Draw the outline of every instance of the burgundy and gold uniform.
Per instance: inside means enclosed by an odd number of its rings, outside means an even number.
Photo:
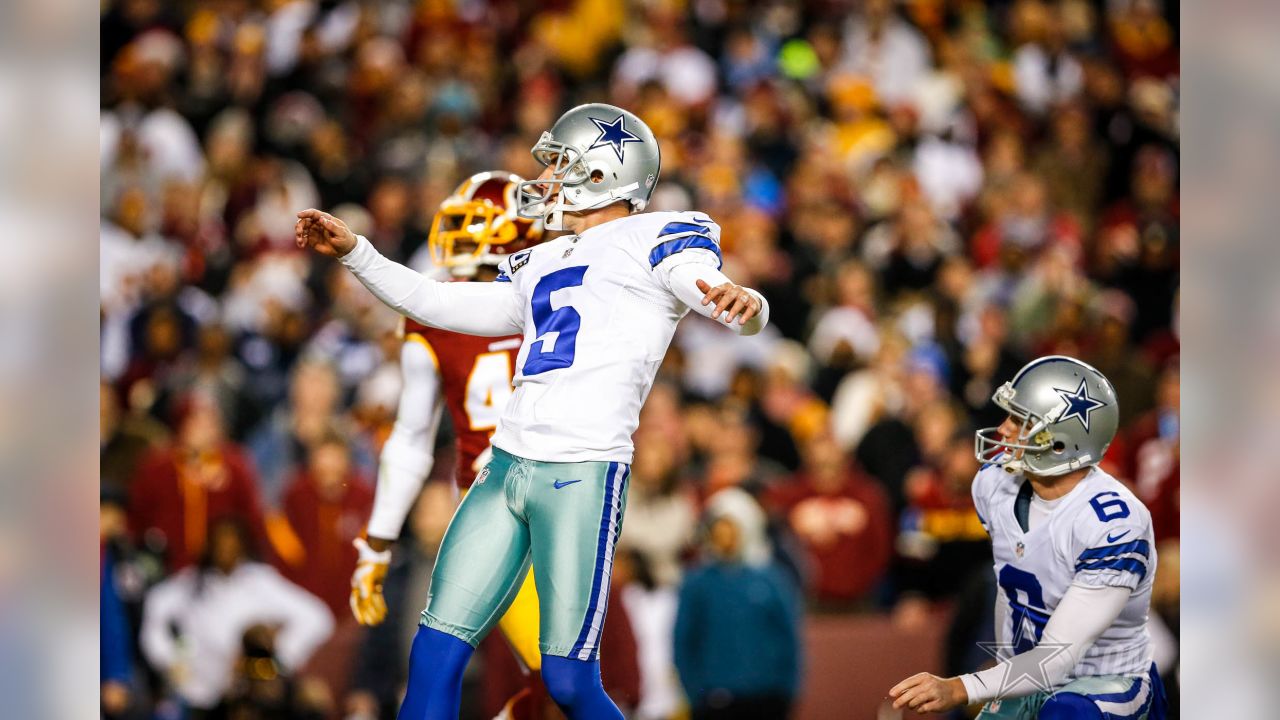
[[[435,441],[441,415],[447,407],[457,436],[458,462],[455,476],[458,487],[468,489],[488,455],[489,441],[508,398],[513,394],[512,380],[522,336],[476,337],[426,326],[405,318],[400,362],[403,381],[395,425],[381,452],[376,497],[368,525],[368,536],[385,540],[398,538],[405,519],[433,466]],[[542,222],[517,216],[515,190],[522,179],[508,172],[480,172],[461,183],[441,204],[433,220],[428,241],[432,272],[446,272],[460,282],[493,280],[498,274],[497,266],[508,256],[541,242],[543,234]],[[376,594],[359,590],[355,603],[366,603]],[[360,620],[374,624],[381,614],[376,611]]]
[[[521,336],[495,337],[470,336],[430,327],[405,319],[405,341],[422,343],[427,349],[438,371],[445,406],[450,416],[457,437],[458,459],[455,480],[460,489],[469,489],[481,465],[479,459],[486,451],[503,407],[512,392],[512,380],[516,356],[522,340]]]

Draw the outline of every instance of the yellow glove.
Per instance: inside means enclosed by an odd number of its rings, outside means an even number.
[[[361,625],[372,626],[383,622],[387,614],[387,608],[383,593],[383,582],[386,576],[391,556],[390,549],[379,552],[373,550],[363,538],[356,538],[353,543],[358,552],[358,559],[351,583],[350,605],[354,616]]]

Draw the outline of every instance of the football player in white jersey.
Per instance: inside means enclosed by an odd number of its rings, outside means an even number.
[[[1045,356],[1030,363],[994,393],[993,401],[1010,415],[1001,426],[977,431],[976,454],[983,464],[971,487],[977,513],[992,539],[995,572],[999,588],[996,606],[997,640],[986,649],[999,661],[992,669],[946,679],[922,672],[903,681],[889,691],[895,707],[927,712],[943,712],[966,704],[987,703],[978,718],[1137,720],[1164,718],[1165,697],[1151,657],[1146,626],[1156,561],[1150,512],[1125,486],[1098,467],[1118,428],[1117,398],[1110,382],[1093,367],[1068,356]]]
[[[660,152],[651,130],[632,113],[610,105],[588,104],[567,111],[531,150],[545,168],[539,179],[521,184],[520,215],[543,218],[546,229],[568,234],[506,258],[494,282],[438,283],[382,257],[365,238],[354,236],[341,221],[315,209],[298,213],[297,244],[340,259],[382,302],[426,325],[474,335],[522,334],[514,386],[491,441],[494,457],[480,472],[449,526],[432,578],[430,597],[411,651],[409,688],[400,713],[401,720],[457,718],[462,672],[476,644],[504,612],[533,560],[539,603],[543,679],[551,696],[571,720],[623,717],[600,686],[598,656],[615,546],[625,509],[627,481],[639,413],[680,319],[692,308],[740,334],[757,334],[767,322],[768,304],[758,292],[736,285],[720,272],[719,226],[703,213],[643,212],[660,174]]]

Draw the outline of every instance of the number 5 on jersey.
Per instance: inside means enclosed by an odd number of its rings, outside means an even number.
[[[570,305],[552,309],[551,297],[553,292],[566,288],[581,286],[588,266],[577,266],[557,270],[542,277],[533,290],[531,302],[537,340],[530,345],[522,371],[525,376],[536,375],[550,370],[566,368],[572,365],[575,357],[577,335],[581,325],[581,315]],[[554,332],[555,337],[547,337]]]

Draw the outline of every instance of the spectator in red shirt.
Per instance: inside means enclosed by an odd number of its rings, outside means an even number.
[[[266,539],[255,472],[241,447],[226,439],[224,421],[216,401],[202,394],[194,394],[179,404],[176,443],[152,453],[140,463],[130,490],[129,526],[136,540],[148,549],[165,554],[169,571],[176,571],[194,562],[204,550],[208,529],[214,521],[224,516],[234,516],[245,522],[258,539]]]
[[[830,432],[819,432],[803,448],[803,469],[789,482],[782,484],[769,493],[768,504],[777,512],[784,514],[788,524],[806,549],[813,573],[809,596],[823,606],[844,607],[864,599],[883,575],[889,560],[891,545],[891,518],[888,500],[883,490],[873,481],[855,469]]]
[[[356,561],[356,552],[351,542],[359,536],[372,507],[374,494],[372,488],[353,468],[346,439],[335,431],[329,431],[308,449],[306,465],[298,469],[285,493],[284,513],[305,552],[298,563],[288,568],[285,573],[295,582],[322,599],[337,617],[346,614],[350,591],[350,577]]]

